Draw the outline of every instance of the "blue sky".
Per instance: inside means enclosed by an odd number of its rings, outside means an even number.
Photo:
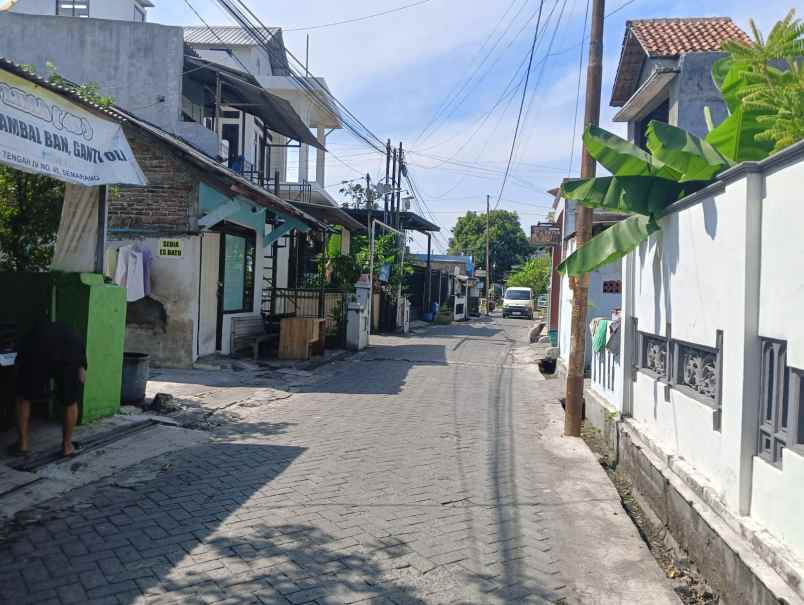
[[[287,47],[303,61],[307,33],[310,37],[310,70],[326,79],[333,93],[381,139],[402,140],[408,151],[408,161],[427,208],[419,209],[443,227],[434,247],[442,252],[456,219],[468,210],[484,211],[487,193],[497,202],[521,99],[521,87],[512,93],[509,84],[521,81],[536,25],[539,0],[434,0],[375,19],[321,29],[304,29],[412,4],[414,0],[247,0],[247,4],[267,25],[284,27]],[[544,218],[552,199],[544,192],[578,169],[580,125],[572,137],[577,91],[581,38],[587,3],[583,0],[544,0],[541,32],[511,174],[499,207],[518,212],[524,229]],[[762,3],[709,0],[705,5],[687,0],[608,0],[605,41],[602,125],[620,133],[622,127],[609,122],[614,112],[608,105],[626,20],[655,17],[729,16],[746,30],[751,17],[766,31],[793,6],[793,0],[766,0]],[[327,182],[330,192],[337,196],[340,181],[369,173],[376,179],[384,175],[384,159],[346,132],[330,137]],[[183,0],[156,0],[149,20],[174,25],[201,24]],[[189,0],[209,24],[224,25],[233,23],[214,0]],[[422,249],[424,238],[415,237],[412,248]]]

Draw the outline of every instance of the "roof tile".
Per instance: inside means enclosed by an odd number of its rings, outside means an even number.
[[[713,18],[687,18],[638,20],[628,21],[627,26],[650,57],[675,57],[688,52],[696,52],[719,51],[726,40],[734,40],[748,44],[752,43],[750,39],[729,17],[715,17]]]

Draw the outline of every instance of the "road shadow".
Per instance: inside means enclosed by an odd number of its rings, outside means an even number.
[[[197,447],[151,460],[138,468],[71,493],[66,500],[54,501],[24,515],[0,534],[0,602],[23,603],[61,599],[61,603],[116,602],[122,605],[142,604],[144,597],[163,598],[167,601],[210,603],[224,601],[229,604],[305,602],[336,597],[347,603],[353,594],[368,598],[391,595],[413,605],[423,604],[394,561],[407,554],[401,545],[389,540],[363,545],[350,537],[356,533],[347,521],[345,529],[291,500],[293,487],[275,487],[271,484],[304,453],[305,448],[262,445],[219,444]]]
[[[400,393],[408,380],[410,371],[416,366],[427,365],[447,366],[447,349],[445,345],[439,345],[420,343],[413,339],[404,344],[388,345],[373,345],[362,353],[354,362],[341,364],[322,379],[309,384],[299,386],[298,391],[304,393],[353,394],[360,395],[395,395]]]

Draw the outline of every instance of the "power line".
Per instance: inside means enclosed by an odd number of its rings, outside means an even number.
[[[567,177],[571,176],[574,162],[575,144],[575,139],[577,131],[578,114],[580,103],[580,96],[581,90],[584,53],[583,40],[585,39],[588,22],[590,6],[590,0],[587,0],[584,24],[581,36],[581,41],[580,48],[577,87],[575,107],[573,117],[573,124],[571,142],[571,152],[568,172]]]
[[[420,1],[384,11],[364,16],[335,22],[305,27],[283,28],[285,32],[304,31],[310,31],[369,20],[375,18],[402,11],[431,2],[433,0],[420,0]]]
[[[544,0],[540,0],[539,11],[539,15],[534,35],[525,83],[523,89],[523,93],[518,115],[507,166],[495,209],[496,210],[499,206],[509,175],[515,149],[525,102],[535,49],[538,37]]]
[[[328,113],[341,122],[350,132],[380,153],[385,153],[385,143],[367,127],[336,97],[329,91],[316,79],[301,76],[288,64],[289,77],[316,103]],[[277,48],[269,43],[275,35],[269,29],[254,13],[243,0],[217,0],[234,19],[263,49],[272,58],[276,59],[281,64],[282,57],[277,57]],[[304,69],[302,62],[289,50],[283,46],[285,57],[290,57],[300,68]],[[343,112],[339,115],[334,111]]]

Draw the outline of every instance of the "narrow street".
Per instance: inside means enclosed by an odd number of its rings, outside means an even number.
[[[263,404],[252,401],[238,410],[239,420],[212,432],[210,443],[159,458],[72,493],[39,511],[35,521],[15,527],[0,545],[0,601],[7,603],[225,603],[300,604],[563,603],[616,604],[678,602],[620,503],[602,468],[582,441],[561,438],[560,382],[541,377],[527,342],[528,321],[493,319],[433,328],[412,337],[375,337],[369,350],[316,371],[316,378],[290,397]]]

